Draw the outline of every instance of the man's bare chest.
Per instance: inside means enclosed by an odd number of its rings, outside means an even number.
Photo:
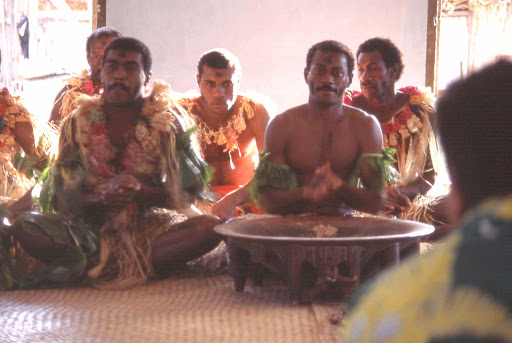
[[[329,161],[334,171],[343,176],[347,174],[347,170],[352,170],[358,157],[359,149],[359,144],[354,134],[344,124],[327,128],[309,127],[298,128],[296,133],[290,138],[286,145],[286,154],[288,164],[296,171],[303,174],[308,174],[313,172],[318,167]]]

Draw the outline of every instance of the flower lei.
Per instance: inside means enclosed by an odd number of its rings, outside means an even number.
[[[202,139],[205,144],[215,144],[219,146],[225,146],[223,152],[227,152],[231,155],[233,151],[238,150],[241,154],[237,140],[239,136],[246,128],[246,123],[244,117],[245,112],[248,120],[254,116],[254,111],[251,105],[253,101],[246,97],[242,97],[242,102],[236,111],[223,127],[222,125],[218,130],[211,129],[204,121],[200,121],[198,125],[201,131]],[[198,103],[199,98],[193,99],[185,99],[181,101],[186,103],[188,108],[191,113],[197,116],[202,110],[202,109]]]
[[[156,80],[150,95],[144,99],[139,119],[135,126],[133,134],[125,147],[121,150],[113,146],[107,134],[105,116],[103,110],[104,96],[88,97],[82,97],[77,101],[78,109],[70,120],[65,122],[61,129],[61,135],[67,139],[61,145],[77,146],[79,155],[87,174],[87,185],[97,191],[101,191],[109,182],[112,177],[120,172],[130,174],[134,176],[153,179],[165,172],[169,181],[178,175],[175,169],[177,165],[176,158],[176,153],[170,150],[175,148],[172,143],[166,146],[167,150],[163,151],[161,139],[174,141],[174,123],[176,119],[171,109],[172,101],[167,94],[169,87],[166,83]],[[175,190],[171,188],[170,192],[174,195]],[[68,159],[73,160],[75,156],[69,156]]]
[[[410,106],[401,111],[398,115],[395,116],[385,123],[381,123],[382,133],[390,135],[390,146],[394,146],[398,144],[396,137],[396,134],[400,133],[405,138],[409,137],[412,134],[422,129],[423,125],[419,119],[420,113],[420,105],[423,103],[430,103],[432,99],[430,99],[427,92],[422,92],[418,87],[412,86],[407,86],[397,90],[410,95],[409,102]],[[359,91],[346,91],[344,99],[345,104],[351,105],[353,97],[359,96],[363,93]]]
[[[119,156],[119,161],[124,170],[135,175],[150,175],[158,172],[159,162],[159,149],[160,139],[157,131],[161,131],[160,126],[148,123],[144,120],[139,120],[135,127],[134,138],[128,144],[120,156],[119,151],[112,145],[107,133],[104,114],[100,107],[92,110],[89,118],[90,132],[89,140],[90,144],[90,149],[87,157],[93,173],[97,178],[96,183],[101,186],[103,180],[107,180],[114,176],[115,174],[113,161]],[[160,118],[156,124],[162,124],[162,126],[169,126],[176,119],[170,115],[164,118]],[[142,117],[148,118],[149,113],[146,111],[142,111]]]

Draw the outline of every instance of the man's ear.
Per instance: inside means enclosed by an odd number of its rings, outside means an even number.
[[[304,77],[306,84],[307,82],[309,71],[307,67],[305,67],[304,70]]]
[[[396,65],[391,66],[390,71],[390,73],[394,80],[397,81],[398,77],[398,64],[394,64]]]
[[[198,87],[200,84],[201,76],[198,74],[196,74],[196,80]]]
[[[150,79],[152,75],[152,71],[149,71],[147,75],[146,73],[146,77],[144,85],[145,85],[145,86],[149,84]]]

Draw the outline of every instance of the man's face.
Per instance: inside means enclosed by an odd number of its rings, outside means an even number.
[[[87,55],[87,60],[91,69],[91,77],[94,82],[98,84],[101,83],[101,77],[102,61],[105,48],[110,42],[117,37],[103,37],[98,39],[93,39],[90,46],[90,51]]]
[[[363,95],[367,98],[378,97],[382,96],[389,87],[394,87],[396,75],[396,67],[387,68],[380,52],[379,51],[363,52],[358,56],[357,65],[358,75]]]
[[[202,98],[206,105],[208,110],[214,113],[220,114],[227,113],[235,103],[239,87],[239,79],[235,74],[235,70],[232,68],[220,69],[215,69],[203,64],[202,69],[202,75],[196,77]]]
[[[342,53],[336,52],[317,50],[313,57],[309,71],[306,67],[304,72],[306,83],[308,84],[310,93],[310,100],[323,105],[332,105],[342,101],[344,92],[350,83],[351,79],[348,74],[347,59],[346,55]]]
[[[101,77],[106,102],[117,106],[130,105],[143,97],[143,88],[149,79],[149,75],[144,74],[143,63],[143,58],[141,53],[135,51],[115,50],[108,50],[102,70]]]

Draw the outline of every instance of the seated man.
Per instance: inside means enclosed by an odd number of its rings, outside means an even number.
[[[444,205],[433,206],[431,203],[426,209],[419,206],[426,201],[410,202],[415,198],[425,195],[432,187],[435,181],[438,168],[438,149],[432,126],[435,115],[433,107],[433,96],[426,91],[421,91],[416,87],[406,87],[395,90],[395,84],[400,78],[403,72],[404,66],[401,52],[390,40],[381,38],[374,38],[366,41],[359,46],[357,53],[357,67],[362,93],[353,92],[351,97],[346,97],[345,103],[361,109],[376,116],[380,123],[383,132],[384,146],[396,149],[396,166],[401,178],[401,183],[387,186],[386,206],[384,212],[388,214],[397,216],[402,219],[420,220],[435,224],[447,223],[446,214],[440,213]]]
[[[512,342],[512,248],[512,158],[512,127],[509,122],[512,114],[512,62],[499,61],[450,86],[445,94],[437,103],[437,111],[440,140],[447,158],[448,169],[452,177],[451,202],[455,220],[461,223],[461,227],[445,239],[442,245],[429,255],[411,259],[362,288],[360,293],[354,298],[348,315],[343,326],[343,342]]]
[[[121,33],[113,28],[105,27],[101,27],[92,32],[88,37],[86,43],[86,55],[88,63],[90,67],[90,73],[85,69],[80,76],[71,78],[67,80],[68,84],[60,91],[56,97],[49,121],[58,126],[61,120],[73,111],[77,107],[74,101],[82,94],[86,94],[92,96],[101,92],[101,75],[102,59],[105,47],[115,38],[121,37]]]
[[[271,213],[285,214],[310,212],[320,214],[351,214],[355,209],[373,213],[381,209],[383,202],[381,192],[384,182],[379,172],[371,167],[366,157],[380,153],[382,149],[382,135],[378,123],[374,117],[360,110],[343,104],[343,97],[346,87],[351,83],[354,65],[353,55],[344,44],[334,41],[323,41],[312,46],[307,55],[307,63],[304,72],[305,80],[309,87],[309,98],[308,103],[291,109],[275,117],[270,123],[265,135],[265,156],[260,162],[252,185],[260,195],[260,203]],[[356,188],[355,179],[359,176],[365,188]]]
[[[149,97],[144,97],[144,87],[149,81],[152,63],[150,51],[142,42],[132,38],[118,38],[106,46],[102,69],[103,96],[82,99],[77,110],[62,122],[58,156],[54,176],[54,206],[60,215],[29,213],[20,214],[11,227],[2,227],[0,231],[0,287],[39,287],[70,284],[87,278],[97,286],[120,288],[142,283],[149,277],[159,273],[168,273],[170,267],[198,257],[212,249],[221,241],[211,228],[221,221],[213,215],[199,216],[186,220],[180,211],[189,207],[194,195],[206,187],[206,180],[200,182],[203,175],[195,171],[205,169],[186,140],[179,115],[170,111],[172,104],[166,93],[169,86],[156,82]],[[45,264],[28,275],[20,272],[20,260],[11,247],[13,240],[21,245],[25,252]],[[197,174],[186,178],[197,181],[184,188],[180,179],[192,172]],[[185,169],[180,166],[193,166]]]
[[[200,136],[204,159],[214,170],[211,186],[222,199],[213,205],[211,212],[225,220],[234,216],[236,206],[246,203],[249,199],[249,182],[252,178],[258,151],[262,151],[265,129],[269,119],[269,115],[263,105],[250,98],[239,94],[241,74],[241,66],[237,57],[225,49],[216,49],[207,52],[200,58],[196,77],[201,95],[193,98],[183,98],[179,100],[182,106],[187,109],[200,129]]]
[[[0,172],[0,183],[1,195],[9,198],[9,201],[20,197],[32,185],[19,171],[15,169],[13,163],[15,154],[20,151],[20,147],[26,155],[34,156],[36,152],[33,123],[31,114],[28,111],[21,103],[18,97],[11,96],[7,88],[3,88],[0,94],[0,157],[2,168]]]

